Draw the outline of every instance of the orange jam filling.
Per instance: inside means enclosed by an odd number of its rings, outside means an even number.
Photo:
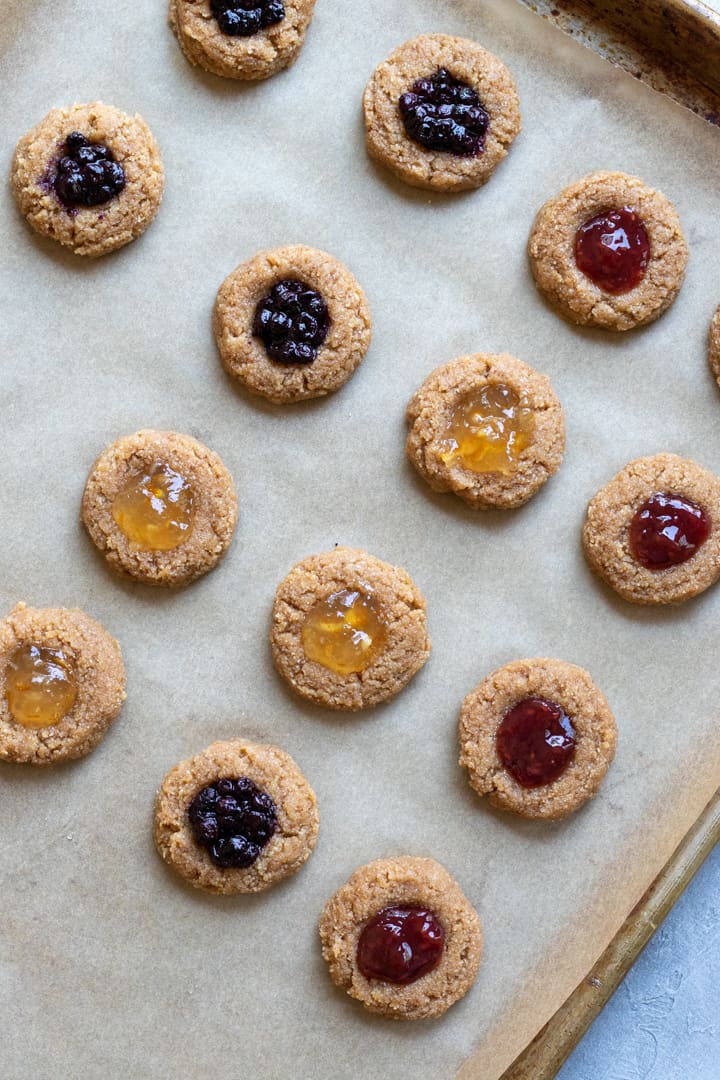
[[[176,548],[188,539],[192,530],[194,493],[192,487],[182,475],[163,462],[156,463],[132,474],[113,500],[112,513],[114,520],[128,540],[144,549],[152,551],[168,551]]]
[[[456,406],[440,444],[440,458],[446,466],[457,462],[473,472],[510,475],[516,471],[521,453],[530,444],[534,428],[533,410],[510,386],[499,383],[486,385],[467,394]]]
[[[31,730],[56,725],[72,710],[77,697],[77,683],[74,665],[61,649],[52,649],[25,643],[16,649],[7,663],[5,695],[10,712],[14,720]]]
[[[355,589],[345,589],[331,595],[314,606],[307,615],[302,630],[302,644],[307,657],[340,676],[363,671],[374,661],[386,642],[387,628],[371,595]]]

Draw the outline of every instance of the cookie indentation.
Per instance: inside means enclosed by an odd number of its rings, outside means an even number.
[[[635,557],[642,566],[650,570],[661,571],[684,563],[691,559],[708,538],[711,530],[711,521],[708,514],[697,504],[682,496],[665,493],[656,493],[635,513],[630,526],[630,545]]]
[[[330,321],[326,303],[320,292],[298,281],[286,279],[278,282],[258,304],[253,321],[253,334],[263,339],[269,358],[284,363],[310,363],[317,358],[318,350],[325,340],[329,331]]]
[[[525,788],[532,788],[551,783],[563,773],[573,756],[576,745],[576,734],[571,720],[557,703],[537,698],[528,698],[516,704],[503,718],[496,733],[496,744],[500,760],[511,775]]]
[[[31,730],[55,725],[71,711],[77,698],[77,679],[74,665],[70,657],[61,649],[49,648],[31,643],[24,643],[15,650],[7,661],[5,681],[5,693],[9,710],[14,720]]]
[[[416,80],[411,91],[402,94],[399,100],[399,107],[407,134],[427,149],[450,153],[460,156],[476,156],[484,150],[486,132],[489,124],[489,117],[482,105],[476,91],[466,83],[456,78],[445,68],[440,68],[431,76]]]
[[[247,777],[233,778],[223,777],[213,784],[205,786],[195,797],[189,806],[188,814],[196,841],[204,846],[215,866],[244,868],[253,864],[278,827],[276,807],[271,797]]]
[[[70,209],[80,205],[91,206],[103,204],[115,197],[125,188],[126,180],[123,168],[115,159],[111,150],[101,142],[92,143],[79,132],[72,132],[66,138],[53,183],[54,189],[62,203]]]
[[[442,956],[445,938],[443,927],[433,912],[419,907],[386,907],[370,919],[361,932],[357,948],[357,958],[359,969],[366,978],[402,985],[408,985],[430,972],[438,965]]]
[[[646,228],[639,214],[628,206],[617,210],[610,210],[594,216],[581,225],[576,234],[574,247],[575,259],[578,268],[602,290],[615,295],[621,295],[637,287],[644,277],[650,256],[650,243]]]
[[[115,522],[128,540],[142,548],[152,551],[168,551],[178,547],[188,539],[192,528],[194,494],[191,484],[178,472],[165,462],[155,462],[148,468],[144,468],[132,473],[112,501],[112,515]]]
[[[314,606],[308,613],[302,628],[302,643],[307,657],[337,674],[344,675],[363,671],[372,663],[384,646],[387,635],[386,627],[376,602],[370,594],[356,589],[345,589],[334,593]]]
[[[459,401],[452,414],[441,444],[440,459],[448,466],[457,460],[466,468],[480,474],[497,472],[509,476],[516,471],[522,451],[530,444],[534,427],[532,410],[513,388],[503,383],[490,383],[471,392]]]

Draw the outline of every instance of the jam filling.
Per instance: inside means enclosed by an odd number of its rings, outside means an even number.
[[[417,80],[410,91],[401,95],[398,104],[405,129],[409,137],[428,149],[451,153],[457,156],[477,156],[484,150],[489,117],[482,105],[476,91],[469,85],[456,78],[445,68],[440,68],[431,76]]]
[[[210,7],[221,31],[228,36],[238,36],[249,37],[270,26],[281,22],[285,16],[285,8],[282,0],[211,0]]]
[[[222,868],[245,868],[253,864],[278,828],[277,810],[273,799],[247,777],[235,778],[222,778],[203,788],[192,801],[187,811],[194,839],[206,849],[212,862]]]
[[[691,558],[709,537],[712,525],[709,515],[698,505],[682,496],[669,493],[655,493],[636,512],[630,524],[630,545],[633,556],[646,569],[656,571],[668,569],[682,564]]]
[[[325,300],[319,292],[297,280],[285,279],[277,283],[257,305],[253,323],[253,334],[263,340],[269,358],[287,364],[313,362],[317,357],[318,351],[326,339],[330,326],[330,320]]]
[[[516,471],[521,453],[530,444],[534,428],[533,412],[511,387],[504,384],[488,384],[466,395],[454,409],[440,445],[440,459],[449,466],[457,460],[467,469],[482,474],[494,472],[509,476]]]
[[[576,734],[571,720],[559,705],[544,699],[531,697],[519,702],[504,716],[496,732],[496,748],[503,766],[523,788],[533,788],[551,783],[562,774],[573,758],[576,746]]]
[[[75,668],[70,658],[60,649],[53,649],[31,644],[24,644],[17,647],[6,664],[5,695],[9,710],[14,720],[29,729],[36,729],[56,725],[70,712],[76,701],[78,689]]]
[[[360,970],[365,977],[401,985],[410,984],[431,971],[438,965],[443,953],[445,938],[444,929],[433,912],[419,906],[386,907],[375,915],[363,928],[357,945],[357,960]]]
[[[72,132],[67,136],[63,145],[63,153],[57,165],[57,169],[52,185],[57,196],[67,208],[73,210],[80,206],[93,206],[105,203],[120,194],[126,183],[125,172],[108,147],[101,143],[92,143],[79,132]]]
[[[344,675],[364,671],[376,658],[387,640],[387,628],[373,595],[357,589],[344,589],[329,596],[312,607],[306,617],[302,629],[302,644],[307,657],[337,674]]]
[[[159,461],[132,474],[114,498],[112,505],[112,515],[115,522],[128,540],[146,550],[155,551],[171,551],[187,540],[192,530],[194,493],[188,481],[166,463]]]
[[[603,291],[615,295],[623,294],[638,286],[644,277],[650,257],[650,242],[643,220],[637,212],[628,207],[605,211],[586,221],[577,231],[574,244],[575,261],[578,269]]]

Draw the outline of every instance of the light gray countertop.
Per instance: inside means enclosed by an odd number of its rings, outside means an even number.
[[[720,1073],[720,848],[715,849],[665,920],[619,988],[558,1075],[557,1080],[718,1080]]]

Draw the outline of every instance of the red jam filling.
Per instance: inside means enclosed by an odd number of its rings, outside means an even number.
[[[433,912],[417,907],[388,907],[376,914],[363,928],[357,947],[357,959],[360,970],[365,977],[402,985],[412,983],[435,968],[441,959],[446,934]]]
[[[586,221],[576,232],[574,247],[575,260],[579,270],[603,291],[616,295],[626,293],[639,285],[645,274],[650,255],[650,241],[644,224],[638,213],[627,206],[620,209],[606,211]]]
[[[496,737],[497,752],[504,767],[522,787],[532,788],[551,783],[561,775],[573,757],[576,745],[576,735],[572,722],[558,704],[539,698],[528,698],[515,705],[504,717],[497,730]]]
[[[635,513],[630,526],[630,547],[635,559],[647,570],[658,571],[677,566],[689,560],[709,537],[711,529],[711,518],[701,507],[684,497],[668,493],[656,493]]]

